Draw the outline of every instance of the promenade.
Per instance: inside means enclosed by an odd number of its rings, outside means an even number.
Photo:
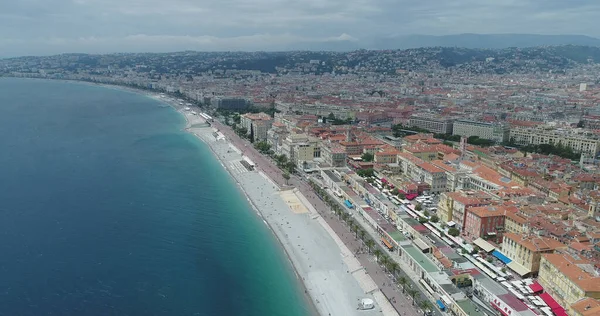
[[[340,239],[344,244],[356,257],[366,272],[374,282],[378,289],[373,292],[375,296],[382,295],[391,304],[399,315],[413,316],[422,315],[422,312],[418,311],[416,306],[412,306],[412,300],[395,285],[391,276],[385,272],[381,266],[377,263],[374,256],[365,252],[365,246],[349,229],[340,219],[332,213],[327,205],[320,199],[316,195],[306,180],[294,175],[291,178],[287,183],[282,176],[282,171],[267,157],[261,154],[251,146],[249,142],[236,135],[231,128],[218,122],[214,122],[213,126],[223,133],[230,143],[241,149],[242,153],[253,161],[259,169],[263,172],[279,186],[283,188],[289,188],[294,187],[298,189],[312,207],[323,219],[330,228]]]
[[[257,213],[278,238],[295,269],[299,280],[303,283],[319,314],[341,316],[352,315],[398,315],[390,305],[388,310],[378,304],[371,310],[357,310],[361,298],[379,299],[372,293],[365,293],[374,290],[373,280],[369,285],[370,278],[359,278],[349,271],[348,258],[343,254],[351,251],[339,248],[345,244],[338,244],[319,221],[320,215],[303,205],[301,194],[288,187],[282,191],[276,180],[268,179],[275,170],[261,169],[258,161],[259,171],[250,171],[240,163],[244,154],[254,161],[254,156],[248,155],[248,148],[240,143],[235,144],[222,138],[217,141],[212,128],[202,127],[191,127],[187,129],[204,141],[213,151],[226,169],[238,183]],[[297,201],[296,205],[291,205],[293,196]]]

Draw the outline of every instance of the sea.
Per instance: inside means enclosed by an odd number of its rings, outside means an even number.
[[[183,130],[186,119],[170,107],[145,95],[90,84],[26,79],[0,78],[0,315],[119,315],[296,316],[312,314],[303,289],[277,240],[251,208],[242,193],[205,144]]]

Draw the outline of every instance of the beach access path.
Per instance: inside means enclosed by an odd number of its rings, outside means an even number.
[[[370,298],[377,302],[380,298],[376,297],[377,287],[369,277],[356,278],[360,273],[350,273],[349,265],[362,272],[362,267],[351,255],[350,250],[340,248],[344,243],[337,243],[319,221],[321,215],[306,208],[298,191],[290,188],[282,190],[261,171],[249,171],[242,163],[244,149],[237,148],[221,135],[216,135],[212,127],[204,127],[197,117],[184,113],[188,119],[189,131],[204,141],[213,151],[227,171],[233,176],[258,214],[279,239],[295,269],[300,282],[302,282],[320,315],[350,315],[398,315],[390,305],[387,311],[378,304],[371,310],[358,310],[358,302],[364,298]]]

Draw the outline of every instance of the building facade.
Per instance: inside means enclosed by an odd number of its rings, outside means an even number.
[[[482,139],[492,140],[499,143],[504,142],[509,140],[509,128],[507,125],[503,125],[495,123],[491,123],[481,122],[466,120],[456,120],[453,125],[452,135],[458,135],[467,137],[476,136]]]
[[[505,233],[502,243],[502,252],[510,258],[529,270],[532,273],[537,274],[539,270],[540,262],[542,254],[553,253],[558,249],[566,249],[566,246],[558,241],[550,238],[539,236],[518,235],[513,233]]]
[[[433,117],[423,116],[417,115],[413,115],[409,120],[409,127],[415,127],[422,128],[434,133],[445,134],[451,134],[453,130],[453,120]]]
[[[574,131],[560,130],[541,126],[534,128],[514,128],[510,130],[510,140],[519,145],[534,145],[547,144],[556,145],[561,144],[564,146],[569,147],[575,152],[582,153],[589,157],[596,157],[600,151],[600,140],[590,134],[592,133],[581,131]]]
[[[250,105],[249,101],[243,98],[216,97],[216,98],[211,99],[211,107],[217,109],[221,109],[233,111],[247,109]]]

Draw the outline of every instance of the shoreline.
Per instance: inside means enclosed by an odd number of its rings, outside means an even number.
[[[229,154],[225,154],[223,148],[235,148],[231,140],[216,140],[212,133],[216,129],[203,125],[207,122],[198,115],[191,115],[192,110],[201,111],[194,105],[188,105],[189,101],[165,93],[149,91],[125,86],[70,80],[30,78],[40,80],[54,80],[70,83],[78,83],[134,93],[151,98],[172,108],[186,120],[182,130],[193,135],[199,140],[208,146],[214,156],[233,179],[251,207],[272,233],[283,250],[299,283],[299,289],[304,291],[302,295],[307,304],[306,309],[310,314],[327,316],[348,315],[372,315],[381,313],[381,305],[371,310],[360,311],[356,308],[359,298],[375,298],[360,287],[364,286],[353,274],[345,270],[351,270],[343,249],[336,241],[337,235],[331,236],[327,229],[320,221],[320,217],[313,212],[308,212],[301,217],[293,212],[280,195],[282,191],[269,176],[262,172],[250,172],[256,177],[245,183],[244,176],[230,166],[233,162]],[[260,206],[263,193],[256,191],[256,186],[263,182],[264,188],[274,190],[276,197],[283,205],[276,207],[266,205]],[[297,233],[300,239],[292,241],[288,234]],[[297,243],[305,239],[313,243],[302,246]],[[306,200],[301,193],[298,197],[304,205]],[[279,212],[286,207],[291,212],[284,214]],[[309,201],[305,208],[313,208]],[[244,155],[237,149],[238,156]],[[317,257],[317,262],[310,260]],[[186,106],[193,109],[185,110]],[[294,195],[297,189],[293,189]]]
[[[168,105],[185,119],[185,125],[182,130],[192,135],[197,139],[205,144],[210,150],[214,157],[221,165],[234,182],[258,217],[265,224],[276,241],[280,249],[282,249],[300,288],[305,293],[300,293],[303,298],[308,305],[307,309],[311,315],[320,316],[321,314],[315,304],[308,288],[299,272],[297,267],[290,253],[281,239],[276,233],[275,229],[265,218],[256,204],[254,203],[242,184],[220,158],[218,154],[210,144],[190,130],[197,123],[207,123],[198,116],[194,116],[199,120],[195,121],[191,121],[189,115],[186,115],[184,108],[187,106],[178,104],[175,98],[166,94],[163,98],[160,93],[155,93],[148,91],[127,87],[114,85],[90,83],[90,85],[97,86],[130,92],[145,96]],[[273,180],[269,179],[270,182],[274,184]]]

